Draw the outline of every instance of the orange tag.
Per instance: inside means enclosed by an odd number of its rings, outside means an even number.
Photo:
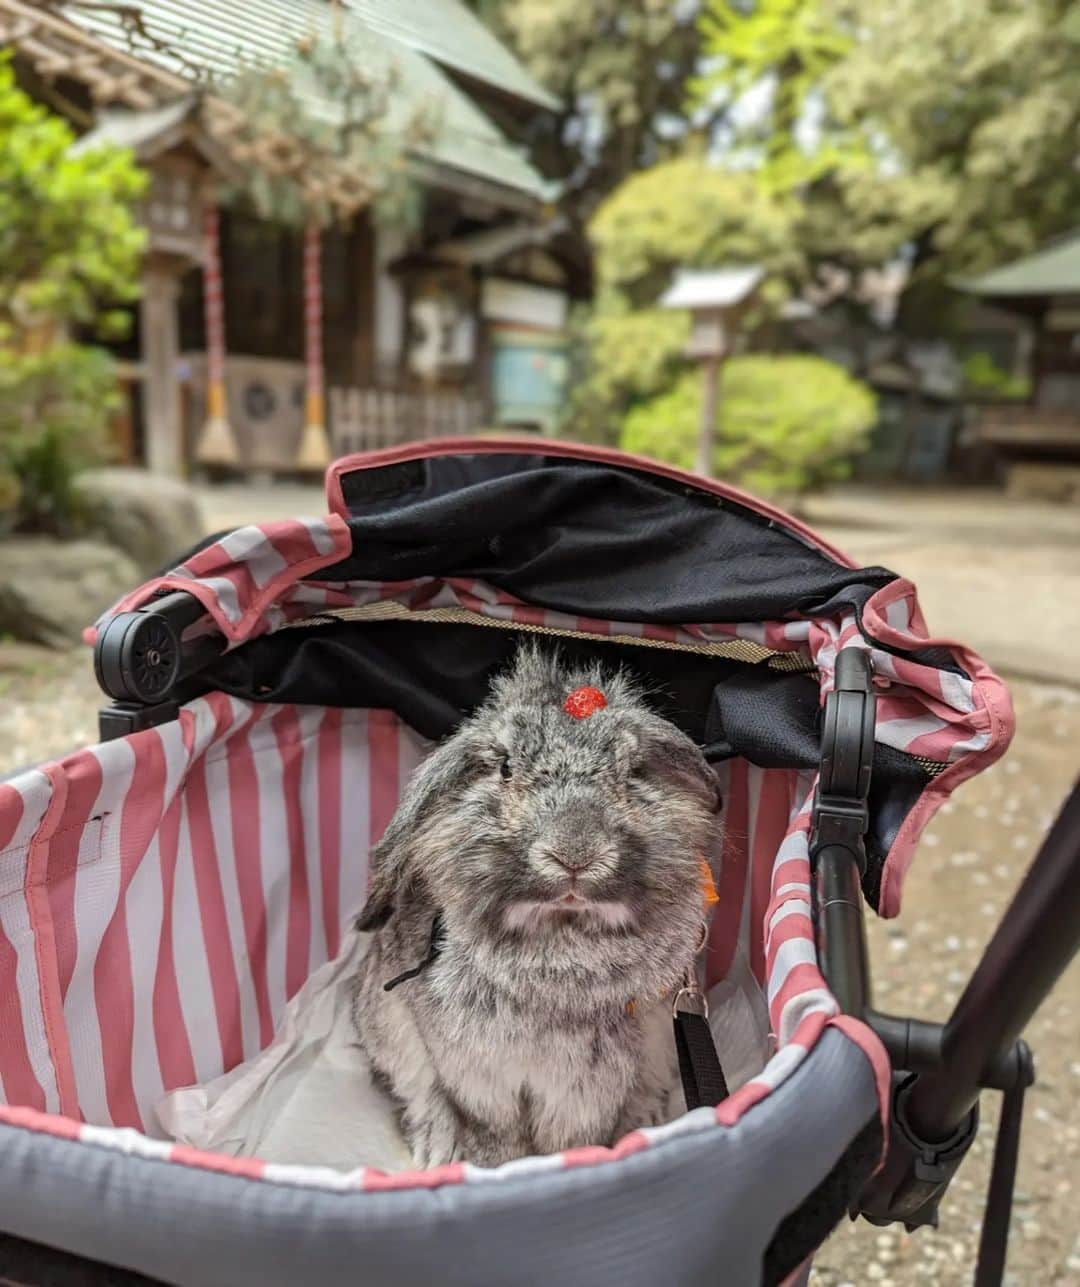
[[[709,907],[719,902],[719,897],[709,864],[705,859],[701,857],[699,865],[704,903]]]

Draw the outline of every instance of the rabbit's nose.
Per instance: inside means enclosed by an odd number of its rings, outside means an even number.
[[[618,853],[614,846],[606,843],[576,837],[561,843],[543,842],[533,846],[529,856],[531,861],[542,871],[546,870],[551,875],[565,874],[573,878],[585,878],[594,879],[612,874],[618,864]]]
[[[551,857],[553,861],[568,872],[575,875],[588,870],[596,862],[596,854],[586,851],[552,853]]]

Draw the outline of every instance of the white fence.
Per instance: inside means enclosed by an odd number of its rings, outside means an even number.
[[[334,387],[329,390],[329,429],[335,456],[387,447],[428,438],[469,434],[484,426],[485,417],[484,400],[476,395],[455,392],[411,393],[389,390]]]

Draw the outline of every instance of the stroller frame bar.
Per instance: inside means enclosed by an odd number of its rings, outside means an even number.
[[[1080,783],[1075,785],[1005,913],[943,1031],[940,1059],[912,1091],[908,1108],[909,1120],[921,1136],[932,1139],[948,1133],[973,1105],[995,1063],[1007,1055],[1019,1035],[1080,947]]]
[[[1002,1281],[1024,1094],[1035,1077],[1031,1052],[1019,1035],[1080,947],[1080,783],[1074,788],[1007,910],[947,1023],[941,1024],[887,1015],[873,1009],[861,885],[865,862],[866,803],[872,757],[875,701],[869,657],[860,650],[847,649],[838,656],[835,688],[826,699],[822,731],[821,776],[811,839],[814,919],[821,969],[841,1009],[869,1024],[885,1046],[894,1069],[892,1125],[886,1159],[856,1204],[872,1223],[936,1224],[939,1202],[976,1135],[979,1091],[989,1088],[1005,1091],[975,1282],[978,1287],[992,1287]]]

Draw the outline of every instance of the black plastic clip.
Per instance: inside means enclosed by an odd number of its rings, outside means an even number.
[[[910,1126],[906,1109],[906,1099],[916,1081],[915,1075],[899,1073],[894,1076],[889,1148],[884,1165],[860,1196],[857,1208],[870,1223],[883,1225],[901,1220],[909,1232],[926,1224],[937,1228],[939,1203],[974,1140],[978,1125],[978,1107],[977,1103],[949,1137],[939,1142],[922,1140]]]
[[[179,705],[176,700],[148,705],[126,702],[116,702],[98,711],[99,741],[105,742],[169,722],[177,718]]]
[[[875,702],[869,653],[862,649],[848,648],[838,653],[834,688],[825,699],[821,744],[820,773],[813,809],[810,842],[810,856],[813,879],[813,917],[818,959],[827,982],[843,1012],[863,1018],[870,1005],[870,974],[864,927],[861,884],[866,870],[865,835],[868,825],[867,799],[871,780],[875,721]]]
[[[821,742],[820,776],[813,811],[810,845],[812,858],[827,846],[838,845],[848,850],[858,865],[860,875],[865,872],[866,860],[863,840],[868,824],[867,798],[872,774],[876,701],[872,683],[872,669],[869,654],[864,649],[846,648],[837,654],[834,688],[825,701]]]

